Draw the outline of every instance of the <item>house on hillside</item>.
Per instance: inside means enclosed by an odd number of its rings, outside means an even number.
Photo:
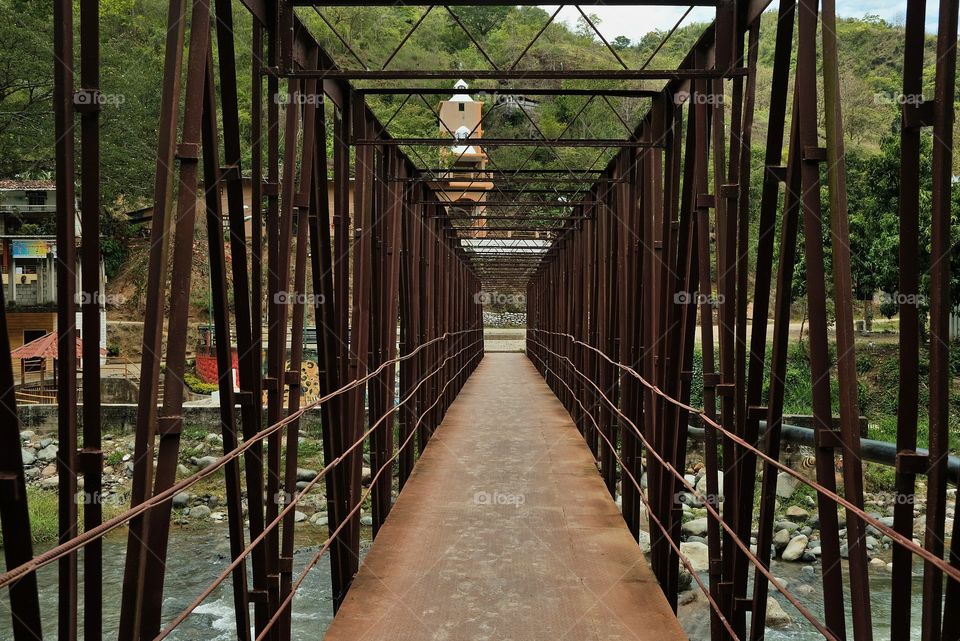
[[[57,218],[56,185],[51,181],[21,180],[0,180],[0,269],[6,307],[7,329],[9,343],[12,350],[57,330],[57,293],[56,270],[57,244],[55,231]],[[99,272],[99,291],[96,295],[100,303],[100,348],[106,350],[106,311],[104,303],[105,274],[103,261],[101,256]],[[76,270],[78,292],[82,276],[81,253],[83,248],[78,245]],[[75,218],[75,229],[78,240],[82,234],[79,218]],[[77,326],[80,334],[80,318],[78,313]]]

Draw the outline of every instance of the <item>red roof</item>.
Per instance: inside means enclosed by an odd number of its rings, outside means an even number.
[[[0,179],[0,190],[52,190],[56,189],[56,182],[49,180],[29,180],[7,179]]]
[[[57,343],[58,333],[54,331],[21,346],[11,352],[11,359],[44,358],[58,358],[58,347]],[[76,347],[78,359],[82,353],[82,343],[79,337],[76,340]],[[101,354],[105,352],[102,348]]]

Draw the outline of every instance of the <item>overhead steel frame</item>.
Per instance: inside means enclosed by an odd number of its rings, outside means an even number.
[[[917,453],[919,322],[917,305],[902,302],[901,375],[897,474],[898,498],[893,528],[884,526],[863,511],[846,197],[834,2],[780,2],[757,238],[749,232],[749,182],[759,17],[767,2],[720,3],[716,21],[683,64],[745,70],[745,74],[695,75],[668,84],[637,131],[635,140],[656,142],[656,149],[623,149],[607,168],[606,176],[618,193],[632,191],[597,208],[594,219],[567,222],[528,287],[528,353],[600,456],[601,474],[612,464],[602,450],[617,445],[609,432],[607,412],[618,413],[621,423],[619,462],[625,520],[637,532],[640,497],[648,510],[652,564],[669,600],[676,606],[681,491],[698,494],[708,509],[709,588],[712,639],[746,638],[746,612],[751,612],[750,639],[763,639],[769,583],[796,606],[800,605],[769,572],[777,473],[789,472],[779,461],[791,290],[799,231],[803,229],[816,442],[817,489],[823,554],[824,622],[797,607],[826,638],[846,639],[845,588],[849,588],[854,639],[872,639],[872,618],[866,562],[865,529],[868,524],[894,539],[893,602],[910,603],[913,557],[924,559],[922,639],[956,638],[960,628],[960,556],[955,538],[947,562],[943,560],[947,472],[947,330],[950,194],[958,2],[940,2],[934,100],[904,107],[902,127],[900,289],[918,295],[919,131],[930,126],[935,136],[933,226],[936,240],[931,263],[930,452]],[[907,8],[904,95],[922,97],[925,3],[910,3]],[[683,479],[686,427],[689,421],[705,426],[706,492],[701,495]],[[912,543],[915,478],[928,476],[926,536],[922,547]],[[690,408],[693,342],[697,311],[701,320],[703,410]],[[890,608],[892,639],[911,639],[910,607]],[[764,372],[773,267],[776,271],[771,371]],[[846,508],[848,582],[842,576],[837,509]],[[836,305],[836,360],[828,355],[827,287]],[[747,322],[749,248],[757,245],[752,322]],[[795,75],[786,166],[782,162],[790,71]],[[833,257],[830,283],[824,270],[823,223],[828,222]],[[832,422],[829,385],[835,375],[840,389],[840,423]],[[821,175],[825,176],[831,214],[824,222],[820,203]],[[844,497],[837,494],[833,461],[843,457]],[[753,509],[758,459],[762,459],[759,515]],[[604,219],[620,224],[622,236],[611,240],[603,231]],[[825,137],[818,133],[818,89],[824,97]],[[747,546],[755,517],[759,525],[756,554]],[[611,365],[619,371],[619,385],[605,385]],[[609,278],[607,256],[618,262],[617,280]],[[611,349],[610,316],[620,313],[613,344]],[[755,574],[752,595],[746,587],[751,566]],[[823,58],[822,86],[817,73],[818,55]],[[646,474],[647,489],[641,498],[640,475]],[[645,466],[639,461],[638,440],[645,450]],[[719,360],[715,352],[714,329],[719,337]],[[771,427],[761,435],[760,421]]]

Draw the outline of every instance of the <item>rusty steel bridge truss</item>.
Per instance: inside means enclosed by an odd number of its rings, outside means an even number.
[[[715,0],[605,3],[713,6],[716,19],[676,69],[630,68],[596,29],[618,66],[613,69],[525,70],[521,62],[547,25],[510,65],[496,65],[456,13],[461,5],[505,4],[473,0],[423,8],[447,13],[490,63],[483,70],[398,69],[393,57],[371,68],[322,14],[323,6],[388,7],[372,1],[169,0],[131,502],[128,511],[104,521],[99,500],[102,478],[98,298],[80,294],[98,289],[100,192],[99,1],[55,0],[55,94],[58,219],[59,542],[41,555],[32,549],[11,364],[0,364],[0,512],[14,639],[41,639],[54,614],[40,611],[36,572],[56,563],[59,579],[57,634],[63,641],[104,637],[103,535],[128,526],[118,637],[123,641],[166,638],[221,584],[232,585],[237,639],[288,639],[298,586],[328,552],[336,607],[342,602],[359,565],[361,504],[371,499],[374,536],[390,511],[394,477],[401,488],[449,405],[483,355],[481,291],[511,289],[527,293],[527,353],[569,412],[594,453],[610,493],[623,492],[623,517],[636,537],[645,513],[652,539],[651,564],[671,605],[677,606],[681,508],[678,492],[696,493],[709,513],[709,583],[694,575],[710,602],[712,639],[762,639],[769,587],[780,591],[826,639],[871,639],[873,620],[889,617],[892,639],[911,639],[911,608],[871,609],[865,540],[868,525],[893,540],[892,603],[910,603],[914,559],[923,561],[923,640],[960,639],[960,519],[945,550],[948,468],[950,203],[958,1],[940,0],[933,98],[902,106],[899,294],[920,295],[920,136],[925,128],[934,134],[930,291],[929,450],[918,450],[919,308],[902,302],[895,514],[892,528],[864,511],[839,71],[833,0],[779,2],[766,140],[753,140],[761,17],[770,0]],[[461,76],[517,95],[570,95],[606,103],[625,128],[623,138],[546,137],[531,117],[534,139],[487,137],[461,140],[464,146],[592,147],[611,152],[605,167],[490,167],[478,177],[495,184],[490,214],[457,216],[439,198],[451,179],[422,148],[450,147],[451,137],[394,137],[368,105],[369,96],[389,94],[424,103]],[[194,228],[206,224],[220,390],[223,452],[215,464],[178,480]],[[223,470],[232,559],[188,608],[172,617],[161,617],[173,495]],[[796,476],[815,490],[821,523],[824,615],[819,621],[769,571],[778,472]],[[800,231],[806,281],[815,430],[816,480],[808,481],[779,461],[791,298]],[[329,509],[329,537],[298,576],[293,572],[294,510],[302,497],[322,483]],[[923,94],[926,2],[905,2],[904,95]],[[297,489],[298,419],[313,407],[321,410],[324,468],[302,489]],[[321,398],[303,404],[300,376],[307,306],[316,320]],[[703,496],[684,479],[689,426],[703,430],[707,491]],[[304,16],[319,15],[359,67],[335,61],[309,29]],[[750,230],[752,146],[764,145],[758,230]],[[926,534],[920,545],[912,541],[917,477],[926,477]],[[696,332],[702,341],[704,408],[690,407]],[[640,124],[625,122],[610,98],[646,100]],[[237,87],[252,86],[252,129],[242,130]],[[252,15],[252,42],[235,42],[236,9]],[[253,50],[252,77],[238,78],[238,43]],[[245,222],[243,179],[252,181],[251,233]],[[84,337],[81,381],[75,369],[78,314]],[[828,295],[834,300],[836,356],[829,349]],[[372,483],[360,484],[364,444],[370,448]],[[839,510],[845,510],[849,557],[841,559]],[[830,382],[840,385],[839,422],[832,420]],[[231,336],[238,355],[239,391],[231,378]],[[561,81],[590,79],[594,88],[566,88]],[[843,491],[836,489],[836,457],[843,459]],[[83,240],[75,238],[75,187]],[[830,216],[822,216],[821,191],[828,195]],[[767,355],[768,318],[772,317],[772,354]],[[0,341],[6,341],[6,316],[0,312]],[[78,250],[84,279],[73,276]],[[78,417],[78,384],[85,400]]]

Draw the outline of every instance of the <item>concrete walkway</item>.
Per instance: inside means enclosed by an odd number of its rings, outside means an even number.
[[[686,638],[598,474],[591,455],[567,414],[524,354],[487,354],[440,425],[364,562],[345,602],[325,637],[329,641],[391,640],[408,641],[605,641],[632,640],[669,641]]]

